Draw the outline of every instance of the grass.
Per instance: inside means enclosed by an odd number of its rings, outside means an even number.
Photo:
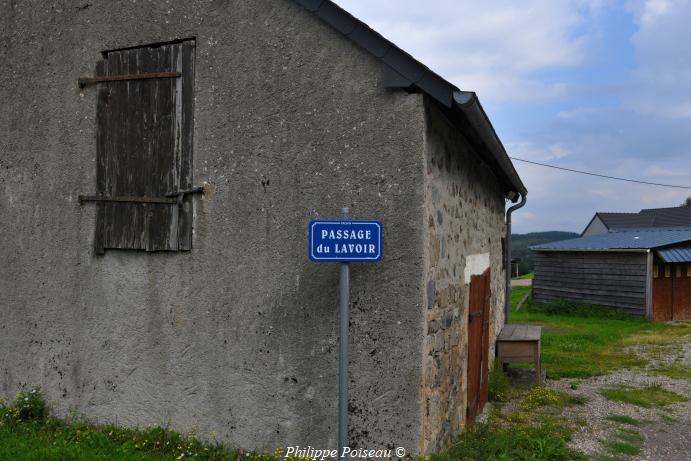
[[[625,386],[621,386],[606,388],[601,390],[601,394],[609,400],[630,404],[646,408],[656,407],[661,408],[674,403],[684,402],[688,400],[687,398],[668,390],[664,389],[656,385],[639,388],[634,388]]]
[[[503,371],[501,365],[495,361],[495,365],[490,371],[488,391],[490,401],[495,402],[506,402],[515,396],[516,390],[511,383],[509,379]]]
[[[623,340],[623,345],[627,346],[640,345],[644,345],[663,346],[677,344],[683,336],[691,335],[691,323],[680,323],[678,324],[667,324],[668,328],[661,330],[652,330],[642,331],[631,335]],[[660,325],[656,323],[655,325]]]
[[[665,414],[661,414],[660,416],[661,420],[662,420],[668,423],[678,423],[681,421],[677,418],[675,418]]]
[[[606,448],[610,451],[616,453],[632,456],[638,455],[641,451],[640,447],[631,444],[626,442],[618,441],[610,441],[605,444]]]
[[[513,279],[520,280],[528,279],[533,280],[534,278],[534,274],[533,272],[529,272],[531,273],[524,274],[518,277],[516,277]]]
[[[643,436],[639,432],[635,430],[630,430],[622,428],[616,433],[616,437],[621,440],[626,442],[633,443],[642,443],[644,440]]]
[[[176,432],[159,427],[144,429],[130,429],[109,425],[92,425],[76,419],[62,420],[49,416],[47,407],[39,389],[25,393],[20,393],[12,404],[4,405],[0,400],[0,460],[25,461],[170,461],[190,458],[202,461],[236,461],[243,452],[236,450],[229,451],[219,444],[202,442],[193,435],[184,436]],[[282,458],[279,453],[272,455],[265,453],[252,452],[245,455],[243,461],[277,461]]]
[[[511,309],[515,309],[518,303],[531,291],[531,287],[526,287],[520,286],[518,287],[512,287],[511,290],[510,300],[511,302]]]
[[[554,461],[578,461],[587,459],[582,453],[567,446],[571,433],[570,429],[561,418],[539,418],[530,422],[506,426],[495,416],[486,423],[476,423],[464,432],[454,442],[448,450],[430,456],[431,461],[467,461],[512,460]]]
[[[229,451],[219,444],[202,442],[193,435],[186,436],[160,427],[145,429],[130,429],[109,425],[93,425],[76,419],[62,420],[49,416],[47,407],[40,391],[19,394],[14,402],[8,405],[0,404],[0,460],[25,461],[168,461],[184,459],[193,459],[201,461],[277,461],[308,461],[308,458],[284,457],[279,449],[274,454],[254,452],[247,453],[237,450]],[[572,430],[563,418],[535,414],[525,418],[519,423],[508,425],[496,411],[487,422],[474,424],[459,436],[447,450],[421,459],[439,461],[527,460],[542,461],[581,461],[586,459],[582,453],[567,446]],[[568,400],[560,393],[542,395],[532,390],[539,405],[551,406],[567,404]]]
[[[595,458],[599,460],[611,460],[622,459],[619,455],[634,456],[640,453],[644,438],[636,429],[625,427],[619,427],[617,431],[613,434],[612,440],[606,440],[601,443],[606,452]],[[637,425],[641,423],[627,416],[612,415],[607,418],[608,420],[629,425]]]
[[[568,302],[557,302],[537,305],[528,303],[519,310],[511,312],[511,322],[543,325],[542,346],[542,363],[547,372],[548,378],[557,379],[564,377],[584,378],[605,374],[620,369],[645,366],[648,361],[625,349],[632,344],[666,344],[678,342],[685,336],[691,333],[691,324],[677,324],[655,323],[600,306],[586,306]],[[527,287],[513,287],[512,292],[512,302],[521,295],[518,289]]]
[[[691,367],[682,363],[673,363],[669,364],[661,365],[653,369],[648,371],[649,374],[656,376],[666,376],[674,379],[691,380]]]
[[[632,417],[624,415],[610,415],[606,417],[607,420],[623,424],[626,424],[634,426],[638,426],[642,423],[640,421]]]
[[[521,403],[521,409],[525,411],[531,411],[541,407],[552,406],[558,409],[563,409],[564,407],[578,404],[580,405],[585,403],[585,400],[581,397],[572,396],[564,392],[552,390],[552,389],[541,387],[535,387],[530,390],[525,398]]]

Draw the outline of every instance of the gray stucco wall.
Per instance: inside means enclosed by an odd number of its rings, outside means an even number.
[[[426,100],[425,173],[425,254],[424,258],[425,338],[423,369],[422,401],[423,405],[422,452],[440,450],[466,423],[467,387],[468,331],[467,327],[471,276],[490,270],[490,358],[494,357],[494,341],[504,323],[503,312],[505,277],[502,262],[502,238],[504,234],[504,203],[500,185],[492,171],[475,154],[472,148],[435,105]]]
[[[59,415],[73,409],[96,421],[137,425],[168,424],[179,430],[216,431],[220,439],[235,446],[269,449],[286,444],[335,446],[337,378],[337,266],[310,263],[306,249],[307,221],[316,217],[335,217],[340,206],[349,205],[355,218],[378,218],[385,222],[384,263],[355,265],[352,270],[351,439],[356,446],[400,445],[416,450],[420,439],[420,393],[424,314],[422,307],[424,197],[423,160],[425,120],[421,96],[384,90],[377,62],[289,0],[117,2],[0,1],[0,217],[0,395],[10,397],[18,390],[41,385]],[[78,206],[77,195],[93,193],[95,186],[95,88],[78,91],[77,77],[91,75],[102,50],[193,37],[197,44],[194,162],[195,185],[208,183],[209,195],[195,199],[193,251],[179,254],[109,251],[102,258],[93,255],[94,206]],[[488,242],[469,243],[480,251]],[[468,233],[480,223],[463,225]]]

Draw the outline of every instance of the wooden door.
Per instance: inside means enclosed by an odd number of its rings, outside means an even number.
[[[691,320],[691,265],[678,264],[674,266],[673,277],[672,276],[673,285],[672,320]]]
[[[691,265],[677,264],[659,264],[654,267],[653,280],[653,306],[652,319],[658,321],[685,320],[691,319]]]
[[[468,423],[472,422],[488,400],[488,383],[489,369],[488,365],[489,355],[489,326],[490,272],[488,268],[482,275],[475,275],[471,276],[468,324],[467,390],[467,419]]]
[[[670,264],[656,264],[653,269],[653,301],[652,318],[656,321],[668,321],[672,320],[673,288],[672,267]]]

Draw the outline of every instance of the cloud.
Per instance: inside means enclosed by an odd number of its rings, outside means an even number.
[[[539,161],[547,161],[567,157],[571,152],[562,145],[557,143],[543,146],[537,145],[535,143],[523,141],[524,142],[518,142],[510,143],[505,146],[510,156],[521,158],[526,160]]]
[[[625,105],[635,111],[652,114],[660,117],[686,119],[691,118],[691,49],[688,45],[691,41],[691,29],[688,24],[691,19],[691,0],[636,0],[629,3],[629,9],[632,13],[638,29],[631,39],[635,52],[637,63],[634,79],[638,91],[632,92],[624,98]]]
[[[552,0],[526,0],[521,2],[492,0],[480,2],[468,0],[444,0],[430,1],[423,7],[418,0],[336,0],[339,4],[462,89],[476,91],[485,101],[523,101],[532,98],[547,100],[563,97],[567,93],[568,84],[558,81],[547,81],[533,76],[534,72],[546,69],[578,66],[588,58],[592,35],[587,28],[589,18],[602,8],[603,0],[569,0],[556,2]]]
[[[691,61],[691,0],[501,0],[472,1],[468,0],[336,0],[339,4],[463,90],[477,91],[510,156],[620,177],[691,186]],[[564,230],[581,231],[596,211],[636,212],[642,208],[676,206],[691,194],[689,190],[660,188],[582,175],[514,162],[529,191],[528,205],[514,214],[515,231]]]
[[[672,170],[674,169],[664,168],[658,165],[654,165],[647,168],[643,174],[644,177],[653,178],[687,178],[691,175],[688,169]]]

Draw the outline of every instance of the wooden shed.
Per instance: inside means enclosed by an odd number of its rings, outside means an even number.
[[[540,245],[531,248],[535,253],[535,278],[533,282],[533,298],[535,302],[544,303],[562,299],[619,308],[631,313],[662,321],[691,319],[691,229],[681,228],[651,228],[645,229],[618,231]]]

